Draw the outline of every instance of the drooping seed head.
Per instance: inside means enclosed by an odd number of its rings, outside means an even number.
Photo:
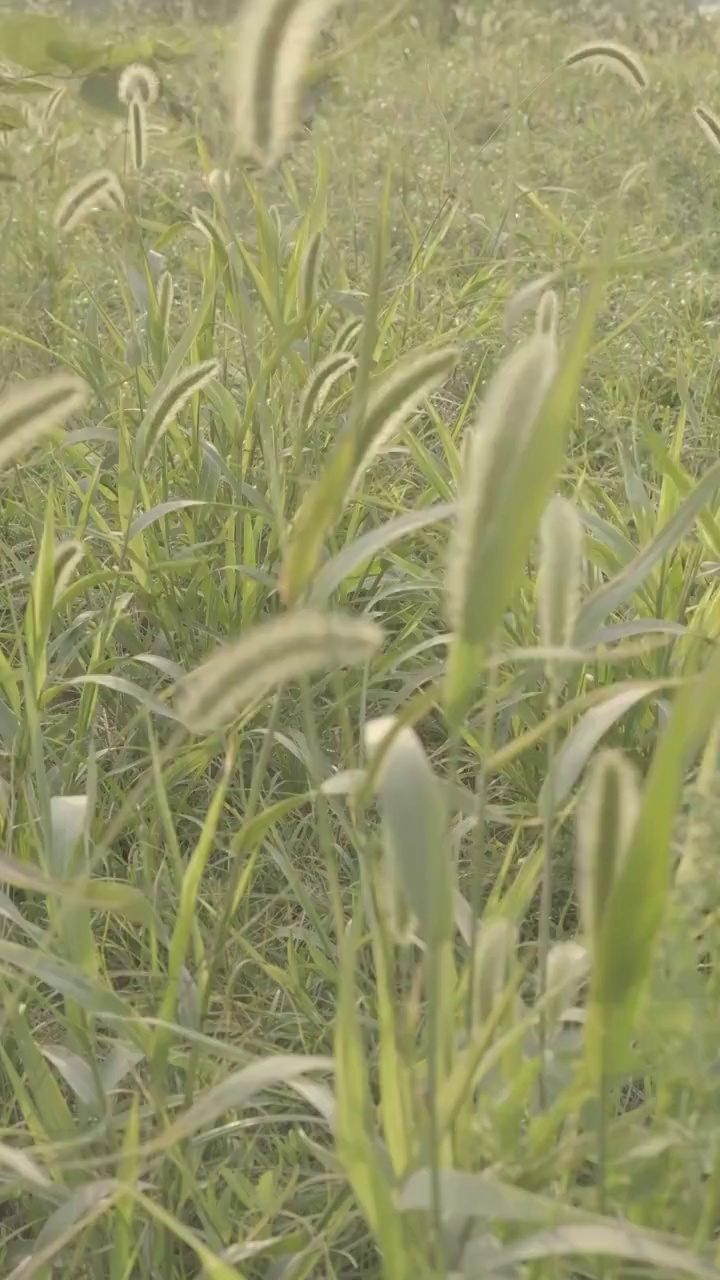
[[[693,114],[696,121],[709,143],[716,151],[720,151],[720,118],[708,108],[702,104],[698,104],[693,109]]]
[[[160,84],[158,76],[153,69],[141,64],[131,64],[124,69],[118,81],[118,98],[125,105],[129,105],[133,98],[139,98],[145,107],[153,105],[158,100]]]
[[[101,169],[88,174],[65,191],[56,208],[53,221],[56,228],[60,231],[70,231],[80,224],[97,208],[123,209],[125,205],[125,198],[123,190],[116,175],[110,169]]]
[[[588,65],[594,69],[598,68],[611,70],[637,90],[647,90],[649,80],[643,64],[636,54],[620,43],[609,41],[589,42],[575,50],[565,58],[565,65],[569,67]]]
[[[11,386],[0,397],[0,468],[7,466],[46,434],[63,424],[67,417],[85,404],[89,396],[89,387],[80,377],[64,373],[56,373],[47,377]]]
[[[367,620],[305,610],[280,616],[256,626],[235,643],[224,646],[186,677],[181,686],[177,704],[177,715],[193,733],[211,732],[230,722],[254,701],[280,685],[320,672],[363,663],[370,659],[382,643],[383,633],[377,625]]]

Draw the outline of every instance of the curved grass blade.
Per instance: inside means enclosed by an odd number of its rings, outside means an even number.
[[[37,979],[97,1016],[122,1020],[135,1030],[131,1007],[109,987],[86,975],[76,966],[58,957],[41,953],[36,948],[0,939],[0,964],[7,965]]]
[[[333,1059],[322,1056],[278,1055],[252,1062],[208,1089],[160,1135],[145,1146],[144,1154],[166,1150],[212,1124],[221,1114],[243,1107],[260,1092],[287,1084],[319,1071],[327,1073],[333,1070]]]
[[[476,1265],[472,1256],[473,1250],[466,1251],[467,1262],[463,1270],[464,1280],[477,1280],[491,1274],[505,1275],[518,1264],[579,1255],[601,1256],[626,1260],[638,1264],[647,1272],[659,1271],[690,1276],[697,1280],[718,1280],[720,1272],[688,1250],[653,1236],[637,1227],[617,1222],[602,1223],[589,1222],[585,1224],[569,1224],[561,1225],[522,1239],[490,1253],[480,1247]]]
[[[720,486],[720,462],[716,462],[695,486],[667,522],[644,549],[612,580],[596,590],[585,602],[578,614],[574,640],[578,646],[593,643],[598,629],[605,621],[609,614],[630,600],[656,565],[675,548],[692,526],[706,504]]]
[[[661,694],[665,688],[663,681],[646,681],[632,684],[613,694],[610,690],[607,700],[587,711],[566,738],[554,759],[552,767],[552,793],[557,807],[565,802],[595,749],[607,732],[630,710],[643,700]],[[540,804],[546,794],[550,782],[547,778],[540,792]]]
[[[456,503],[439,503],[419,511],[411,512],[384,523],[348,544],[340,552],[325,563],[315,579],[310,594],[310,603],[317,606],[325,604],[334,590],[353,572],[370,559],[400,541],[410,533],[450,519],[457,511]]]

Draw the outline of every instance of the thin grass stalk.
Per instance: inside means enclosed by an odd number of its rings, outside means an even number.
[[[548,667],[549,690],[548,697],[548,709],[550,724],[546,747],[546,780],[543,795],[543,863],[538,941],[538,983],[541,1006],[540,1010],[538,1030],[540,1061],[540,1072],[538,1082],[540,1105],[544,1110],[547,1104],[547,1089],[545,1056],[547,1040],[547,1013],[544,1002],[548,981],[548,962],[552,914],[553,890],[553,851],[555,808],[554,783],[554,767],[557,748],[557,715],[559,696],[558,682],[553,667]]]
[[[482,757],[476,777],[475,796],[475,828],[472,849],[472,874],[470,895],[471,917],[471,961],[468,974],[466,1025],[468,1036],[472,1034],[474,1018],[475,998],[475,975],[474,956],[478,940],[481,914],[481,897],[484,879],[484,869],[487,829],[488,786],[490,774],[489,762],[492,755],[497,698],[498,668],[493,665],[489,668],[487,688],[483,711],[481,747]]]
[[[304,732],[309,746],[311,763],[314,775],[312,780],[317,790],[316,805],[320,851],[323,857],[327,873],[330,892],[330,902],[333,913],[336,933],[336,944],[339,953],[345,934],[345,921],[342,903],[342,897],[330,827],[328,801],[321,789],[323,778],[320,743],[314,714],[309,680],[303,679],[300,686],[301,712]]]
[[[443,997],[448,998],[448,993],[442,991],[440,955],[429,947],[427,958],[427,976],[429,1037],[428,1050],[428,1105],[431,1181],[431,1215],[433,1239],[433,1263],[438,1276],[444,1279],[447,1275],[447,1263],[444,1234],[441,1170],[441,1137],[437,1104],[442,1079],[441,1058],[443,1047],[439,1033],[440,1008]]]
[[[201,1026],[207,1016],[211,994],[215,989],[215,982],[229,924],[236,908],[236,897],[244,867],[241,841],[230,872],[226,888],[224,908],[215,934],[216,941],[207,969],[207,977],[200,1004],[200,1022]],[[249,794],[243,813],[246,828],[257,814],[262,784],[268,765],[278,723],[281,704],[285,686],[281,684],[275,694],[259,755],[252,774]]]

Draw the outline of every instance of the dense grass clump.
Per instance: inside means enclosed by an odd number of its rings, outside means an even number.
[[[717,459],[716,204],[720,102],[716,28],[704,18],[648,7],[457,5],[336,6],[323,0],[245,0],[236,18],[106,13],[102,23],[14,10],[0,16],[0,511],[3,557],[0,614],[0,1272],[7,1277],[379,1279],[719,1274],[720,1185],[716,858],[720,687],[720,463]]]

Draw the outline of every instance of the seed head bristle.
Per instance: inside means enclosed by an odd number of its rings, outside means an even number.
[[[119,79],[118,86],[118,98],[125,105],[129,105],[133,98],[138,97],[145,106],[151,106],[158,100],[160,83],[157,75],[153,69],[141,64],[131,64],[124,69]]]
[[[124,192],[115,174],[110,169],[101,169],[85,176],[66,190],[56,208],[54,216],[54,226],[61,231],[69,231],[81,223],[91,212],[100,207],[116,209],[124,208],[125,204]]]
[[[697,104],[693,109],[693,113],[694,117],[706,138],[716,151],[720,151],[720,119],[708,108],[701,104]]]
[[[303,78],[312,48],[337,0],[245,0],[237,25],[235,47],[227,69],[228,92],[231,99],[238,143],[242,153],[262,167],[271,167],[282,157],[299,121]]]
[[[649,80],[643,64],[636,54],[623,45],[612,41],[590,42],[575,50],[565,58],[565,66],[572,67],[587,64],[595,68],[606,68],[618,75],[638,91],[647,89]]]

